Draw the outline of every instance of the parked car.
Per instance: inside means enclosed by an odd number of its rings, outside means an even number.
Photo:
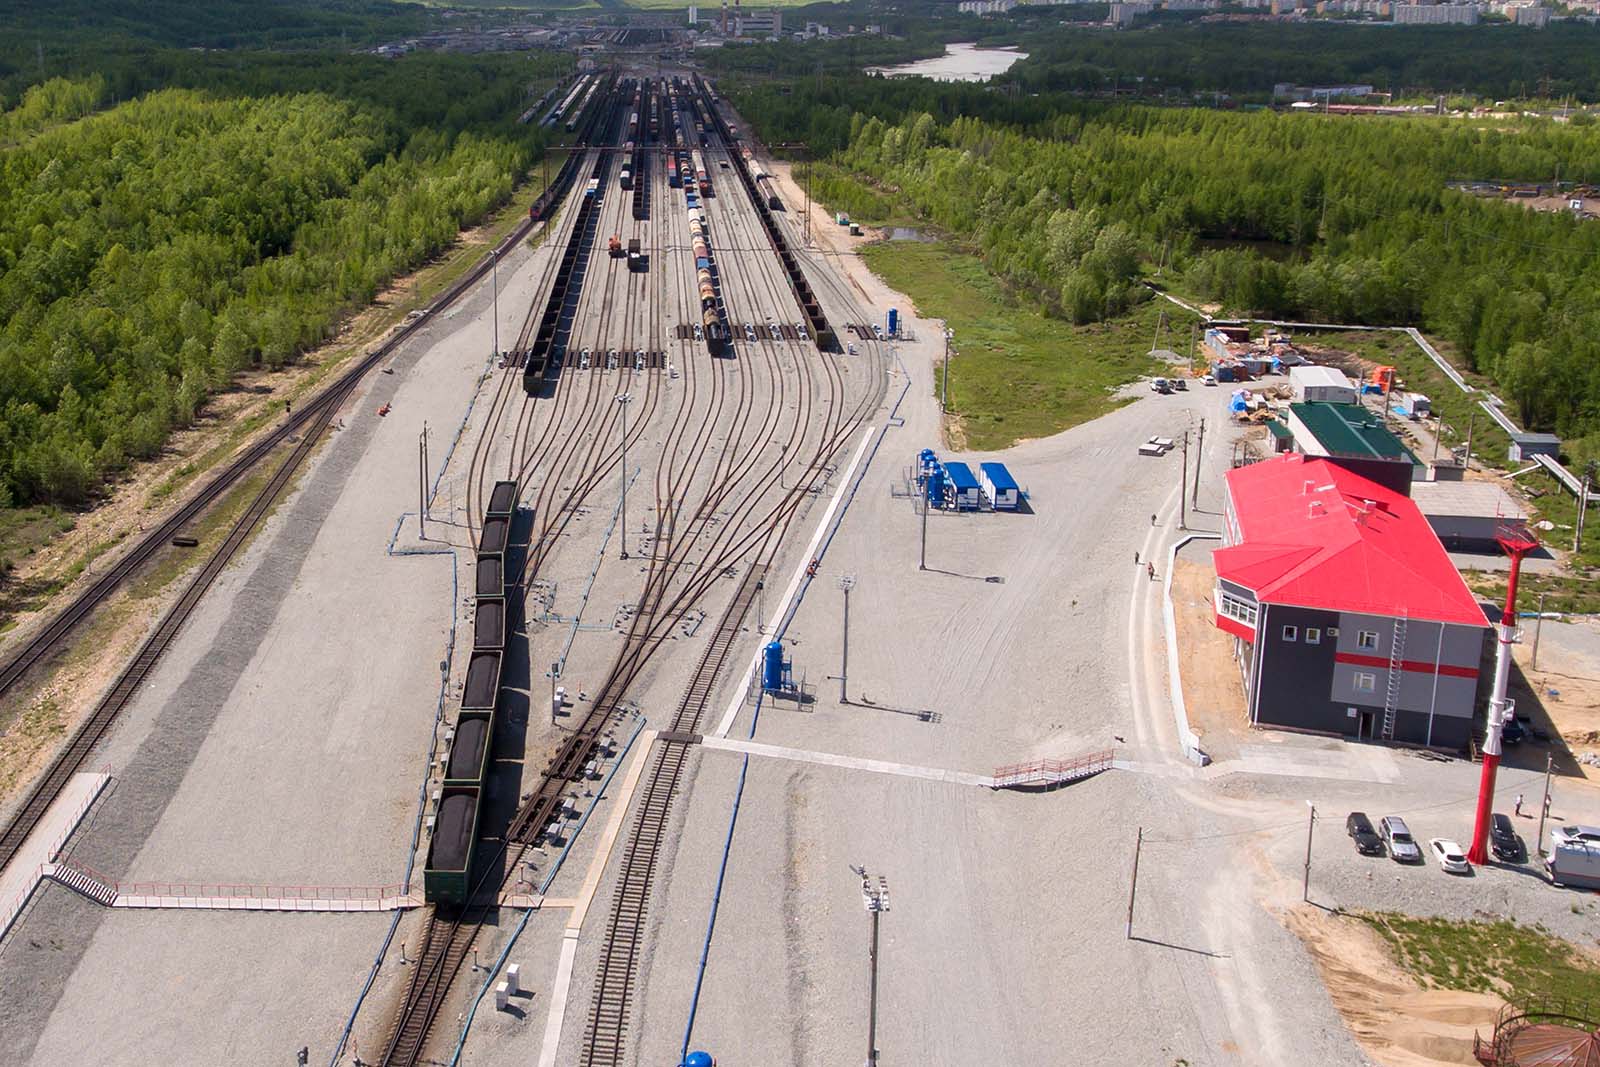
[[[1525,855],[1525,846],[1516,831],[1510,817],[1502,813],[1494,813],[1491,818],[1490,831],[1491,850],[1496,858],[1516,862]]]
[[[1366,855],[1383,855],[1385,850],[1383,842],[1376,832],[1367,814],[1358,811],[1350,813],[1346,823],[1347,833],[1353,841],[1359,853]]]
[[[1152,379],[1150,384],[1152,391],[1164,394],[1170,392],[1170,386],[1168,380],[1163,377],[1157,377]]]
[[[1175,378],[1169,380],[1170,387],[1177,391],[1186,391],[1187,387],[1186,380],[1182,378]]]
[[[1507,746],[1514,746],[1520,744],[1526,737],[1526,727],[1515,717],[1507,719],[1502,728],[1502,743]]]
[[[1214,387],[1217,383],[1215,376],[1211,374],[1202,375],[1201,381],[1204,386],[1210,387]]]
[[[1404,820],[1397,816],[1384,816],[1379,823],[1379,836],[1386,844],[1390,856],[1395,862],[1416,863],[1423,862],[1423,856]]]
[[[1552,832],[1552,836],[1559,842],[1563,844],[1585,845],[1589,847],[1600,846],[1600,827],[1577,824],[1567,824],[1556,827]]]
[[[1429,843],[1432,852],[1441,869],[1449,873],[1464,874],[1471,873],[1471,868],[1461,847],[1452,839],[1432,838]]]

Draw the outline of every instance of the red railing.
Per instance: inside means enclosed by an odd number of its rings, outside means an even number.
[[[1059,783],[1089,776],[1111,768],[1115,750],[1107,749],[1071,759],[1062,760],[1041,759],[996,768],[994,782],[996,789],[1015,785]]]

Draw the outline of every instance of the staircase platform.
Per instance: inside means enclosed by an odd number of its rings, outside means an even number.
[[[22,912],[44,875],[43,869],[53,861],[112,777],[107,771],[75,773],[23,843],[12,860],[0,873],[0,938],[5,935]]]

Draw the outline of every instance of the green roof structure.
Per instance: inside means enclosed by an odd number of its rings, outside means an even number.
[[[1329,455],[1408,461],[1415,467],[1422,467],[1421,463],[1397,437],[1385,427],[1381,419],[1360,405],[1313,402],[1292,403],[1289,407],[1290,413]]]

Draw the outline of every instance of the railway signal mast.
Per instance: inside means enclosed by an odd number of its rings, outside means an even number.
[[[1496,540],[1511,559],[1506,602],[1497,631],[1498,641],[1493,684],[1482,751],[1483,763],[1472,841],[1467,857],[1471,864],[1484,865],[1488,860],[1488,837],[1497,771],[1501,756],[1503,727],[1514,711],[1514,702],[1507,697],[1513,645],[1517,641],[1516,608],[1517,587],[1522,559],[1539,546],[1538,540],[1524,523],[1502,525],[1497,531]]]

